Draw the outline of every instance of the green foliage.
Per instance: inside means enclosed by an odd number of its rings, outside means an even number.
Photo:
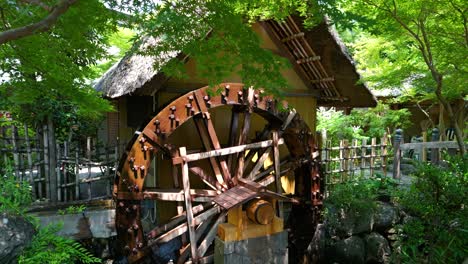
[[[78,214],[84,212],[86,210],[86,206],[85,205],[73,206],[73,205],[68,207],[64,210],[58,210],[58,214],[60,215],[71,214]]]
[[[421,164],[415,173],[416,179],[408,190],[403,190],[399,196],[399,201],[403,207],[412,216],[401,228],[400,240],[401,252],[400,258],[403,263],[462,263],[468,255],[468,251],[466,247],[468,243],[468,214],[466,209],[468,188],[468,155],[463,158],[459,157],[450,160],[445,167],[440,167],[429,164]]]
[[[379,138],[383,137],[385,133],[392,134],[394,129],[399,128],[405,129],[411,124],[410,121],[411,114],[407,109],[395,110],[389,109],[388,105],[380,103],[375,108],[363,109],[356,109],[352,110],[350,115],[346,115],[341,111],[337,111],[333,108],[327,110],[323,109],[319,109],[317,113],[317,130],[327,130],[327,138],[332,139],[334,146],[338,143],[339,140],[344,139],[350,140],[354,139],[373,138]]]
[[[141,34],[137,37],[141,53],[153,55],[157,57],[155,68],[160,69],[167,75],[179,78],[188,77],[185,67],[185,62],[181,60],[167,60],[178,53],[188,55],[197,62],[196,76],[205,80],[211,85],[218,84],[234,74],[238,74],[246,85],[265,88],[268,92],[279,96],[288,85],[280,71],[290,66],[287,60],[274,54],[269,50],[262,48],[262,44],[258,36],[252,29],[253,22],[268,19],[283,19],[290,14],[296,13],[304,17],[312,18],[312,10],[317,10],[312,3],[305,1],[282,0],[276,1],[253,1],[240,0],[232,1],[203,1],[197,0],[181,1],[165,0],[152,5],[147,3],[141,7],[143,11],[136,14]],[[152,37],[155,41],[148,40],[148,36]]]
[[[388,194],[393,192],[395,184],[392,179],[384,177],[373,178],[365,179],[359,178],[330,186],[330,194],[325,201],[326,207],[332,206],[343,209],[347,211],[366,212],[374,209],[376,205],[375,201],[377,200],[378,196],[384,193]]]
[[[62,224],[56,225],[49,225],[39,230],[38,234],[33,239],[31,244],[23,253],[19,258],[19,263],[22,264],[50,263],[55,264],[70,263],[74,263],[78,261],[81,263],[101,263],[100,259],[95,257],[85,249],[82,245],[75,241],[55,234],[62,228]]]
[[[0,109],[7,109],[13,113],[16,118],[34,124],[41,122],[51,113],[66,112],[74,116],[89,119],[97,118],[102,112],[111,110],[110,104],[99,95],[90,85],[89,79],[93,76],[90,67],[106,55],[105,50],[108,34],[114,31],[117,17],[98,0],[78,1],[61,17],[50,31],[37,33],[24,38],[9,42],[0,46],[0,66],[2,78],[0,82]],[[40,20],[48,13],[37,5],[25,4],[19,4],[15,1],[7,1],[2,3],[3,22],[11,28],[17,28]],[[54,1],[48,1],[52,6]]]
[[[5,167],[5,173],[2,175],[0,175],[0,184],[1,188],[0,193],[0,213],[6,213],[15,215],[19,215],[24,217],[27,209],[32,203],[31,187],[27,181],[20,181],[15,178],[12,168],[8,163]]]

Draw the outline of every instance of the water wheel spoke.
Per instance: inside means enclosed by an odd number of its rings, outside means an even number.
[[[238,134],[239,118],[239,111],[237,108],[233,107],[232,109],[231,107],[231,119],[229,133],[229,137],[228,146],[235,146],[237,143]],[[229,155],[227,159],[227,164],[228,168],[232,168],[236,166],[235,165],[237,155]]]
[[[152,230],[148,236],[152,240],[147,244],[150,246],[161,243],[167,242],[185,233],[188,229],[187,222],[183,221],[187,219],[183,219],[179,222],[179,219],[175,219],[167,224],[156,228]],[[220,212],[220,207],[216,206],[194,217],[192,222],[194,226],[198,225]],[[184,213],[183,217],[186,218],[186,213]],[[149,236],[153,234],[158,234],[154,236]],[[178,225],[174,223],[178,223]]]
[[[204,147],[206,151],[210,151],[214,149],[212,147],[211,145],[211,141],[209,135],[208,135],[205,123],[203,119],[199,117],[194,117],[194,122],[196,126]],[[225,181],[223,176],[221,172],[220,165],[216,157],[210,157],[209,161],[216,179],[221,185],[225,185]]]
[[[204,221],[197,227],[196,232],[196,239],[194,242],[192,241],[188,244],[184,246],[182,250],[180,251],[180,255],[178,259],[177,263],[184,263],[190,255],[190,250],[191,246],[190,243],[193,243],[198,244],[199,241],[202,236],[210,225],[214,216],[215,215],[211,215],[208,219]]]
[[[147,237],[150,239],[154,238],[174,228],[181,223],[186,219],[186,215],[185,211],[180,214],[174,217],[168,222],[155,228],[149,232],[148,231]],[[192,207],[193,214],[196,215],[212,207],[211,203],[205,203],[207,204],[202,204]]]
[[[209,247],[212,243],[214,239],[217,232],[218,226],[220,223],[224,221],[226,214],[227,216],[227,211],[224,211],[219,215],[217,219],[213,224],[205,237],[198,248],[198,256],[204,256],[206,253]]]
[[[198,167],[190,167],[189,170],[192,173],[196,175],[206,184],[211,188],[214,190],[221,190],[222,188],[221,184],[205,172],[202,168]]]
[[[248,103],[246,110],[244,114],[244,120],[242,128],[242,131],[239,137],[238,144],[238,145],[242,145],[246,144],[248,136],[248,134],[250,130],[251,116],[253,108],[253,104],[254,92],[252,88],[248,88],[247,101],[247,105]],[[235,178],[238,179],[238,178],[242,178],[244,170],[244,166],[245,152],[240,152],[237,157],[237,161]]]

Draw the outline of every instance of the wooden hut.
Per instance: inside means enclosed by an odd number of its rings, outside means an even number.
[[[305,29],[300,19],[290,17],[283,23],[269,21],[257,23],[252,26],[252,30],[258,34],[264,47],[288,59],[293,67],[281,72],[292,88],[286,95],[286,99],[302,116],[313,131],[316,124],[316,107],[321,106],[333,106],[345,108],[360,107],[372,107],[376,105],[376,99],[364,84],[358,82],[360,77],[356,70],[354,63],[335,31],[324,22],[311,29]],[[100,135],[102,140],[113,142],[117,137],[123,142],[128,141],[139,126],[163,105],[189,91],[207,85],[206,81],[196,76],[196,62],[189,57],[185,58],[187,71],[190,77],[187,81],[175,78],[168,78],[164,73],[153,67],[155,61],[167,61],[178,58],[178,54],[175,52],[166,54],[160,58],[131,54],[124,57],[103,75],[94,86],[97,90],[102,92],[104,96],[113,102],[117,111],[108,114]],[[242,78],[234,75],[225,82],[237,82],[242,83]],[[147,39],[147,45],[156,45],[157,41],[153,39]]]

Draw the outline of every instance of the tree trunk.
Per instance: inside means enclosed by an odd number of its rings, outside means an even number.
[[[443,106],[448,115],[450,122],[451,125],[454,129],[456,140],[459,148],[460,154],[462,157],[466,153],[463,136],[462,131],[457,121],[457,117],[454,113],[452,108],[450,104],[442,95],[439,88],[436,90],[436,94],[439,101]],[[437,83],[438,87],[441,87],[442,85],[441,83]],[[442,130],[441,133],[443,132]]]

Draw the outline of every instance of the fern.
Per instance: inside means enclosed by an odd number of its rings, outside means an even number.
[[[19,264],[27,264],[48,263],[52,264],[73,263],[77,261],[85,264],[94,263],[101,263],[100,259],[95,257],[85,248],[79,243],[73,240],[57,235],[57,233],[63,226],[62,222],[61,224],[51,224],[39,230],[38,234],[33,239],[31,244],[23,253],[19,258]]]

